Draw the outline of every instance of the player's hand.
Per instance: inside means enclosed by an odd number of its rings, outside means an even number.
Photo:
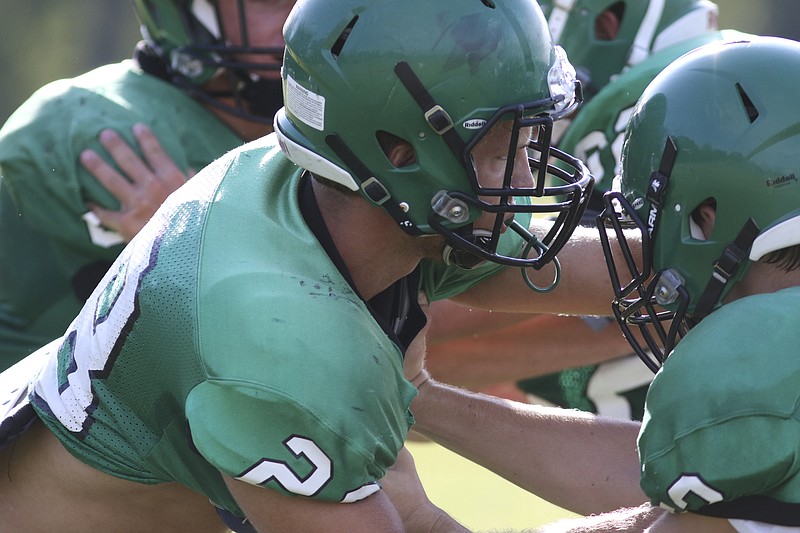
[[[387,472],[380,482],[383,490],[397,510],[408,532],[463,532],[468,531],[441,509],[430,501],[419,478],[413,458],[410,452],[404,447],[399,452],[396,463]]]
[[[427,314],[428,305],[425,297],[422,292],[419,297],[420,299],[420,304],[429,321],[407,348],[404,358],[404,374],[406,379],[410,381],[418,388],[431,377],[424,367],[424,363],[426,351],[426,340],[428,328],[430,324],[430,318]]]
[[[144,157],[139,156],[116,131],[109,129],[101,131],[99,137],[100,142],[120,169],[118,170],[107,163],[95,151],[88,149],[80,153],[80,162],[104,187],[116,197],[120,204],[119,211],[106,209],[96,204],[91,203],[86,206],[99,218],[102,225],[119,233],[126,241],[130,241],[146,223],[169,195],[196,173],[192,168],[185,174],[164,151],[158,140],[149,128],[143,124],[135,124],[131,129]]]

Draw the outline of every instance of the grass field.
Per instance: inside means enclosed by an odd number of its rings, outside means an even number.
[[[429,498],[436,504],[473,531],[517,531],[533,528],[552,521],[577,516],[540,499],[486,470],[438,445],[428,442],[410,442],[408,448],[414,457],[419,474]]]

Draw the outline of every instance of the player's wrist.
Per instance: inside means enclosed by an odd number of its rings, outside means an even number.
[[[418,389],[423,385],[429,381],[431,377],[426,369],[422,369],[410,382]]]

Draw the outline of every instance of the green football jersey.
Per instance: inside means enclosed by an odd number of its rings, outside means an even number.
[[[747,35],[731,30],[722,30],[678,43],[655,54],[615,78],[580,108],[559,141],[559,148],[583,160],[595,178],[595,186],[585,217],[586,224],[594,224],[594,218],[602,209],[602,194],[611,189],[612,179],[620,172],[618,168],[625,128],[638,98],[656,75],[674,60],[692,49],[713,41],[739,39]],[[517,386],[530,396],[533,403],[543,399],[552,404],[567,408],[574,408],[617,417],[641,420],[646,392],[651,377],[637,356],[632,354],[606,363],[578,368],[520,381]]]
[[[130,126],[139,121],[152,128],[167,153],[180,169],[200,169],[225,152],[241,144],[242,140],[212,114],[186,94],[160,79],[143,73],[130,61],[104,66],[76,78],[53,82],[40,89],[10,117],[0,131],[0,370],[6,368],[29,353],[62,334],[106,270],[123,248],[122,239],[85,216],[87,201],[117,210],[118,202],[79,163],[79,153],[88,147],[105,154],[97,138],[102,129],[113,128],[134,145]]]
[[[800,526],[800,362],[796,350],[800,342],[800,286],[776,292],[747,297],[725,305],[705,318],[680,341],[652,382],[646,401],[646,412],[638,442],[642,468],[641,487],[654,503],[678,511],[688,510],[710,515],[751,520],[789,526]]]
[[[37,379],[32,399],[39,415],[76,458],[111,475],[143,483],[178,482],[207,495],[217,505],[241,515],[219,472],[279,491],[336,502],[356,501],[378,490],[378,481],[394,461],[413,419],[408,407],[417,390],[403,377],[401,335],[389,325],[402,316],[380,316],[353,289],[336,253],[327,252],[298,200],[307,185],[302,172],[280,153],[274,134],[234,150],[202,171],[170,198],[121,254],[68,330]],[[470,275],[426,263],[408,291],[415,299],[420,288],[436,299],[446,291],[463,290],[501,267],[488,266]],[[508,246],[520,246],[510,237]]]

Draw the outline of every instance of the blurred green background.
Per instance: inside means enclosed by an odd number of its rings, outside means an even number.
[[[0,123],[37,88],[50,81],[79,74],[95,66],[128,58],[139,35],[138,26],[129,0],[0,0],[0,44]],[[782,36],[800,39],[800,28],[794,15],[798,4],[797,0],[718,0],[721,27],[761,34]]]

